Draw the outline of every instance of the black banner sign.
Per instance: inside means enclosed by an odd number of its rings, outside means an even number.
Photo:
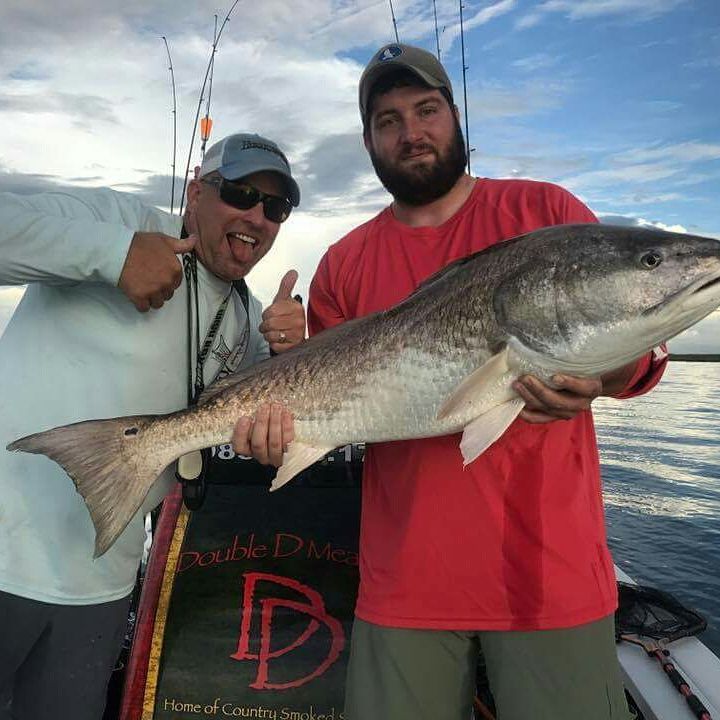
[[[234,482],[223,483],[221,468],[213,467],[214,484],[210,484],[203,509],[190,514],[179,551],[167,561],[177,562],[162,632],[162,650],[154,672],[148,673],[142,720],[188,720],[198,718],[271,718],[275,720],[343,720],[344,681],[358,578],[359,489],[344,455],[320,466],[305,481],[269,494],[264,476],[260,487]],[[243,461],[215,456],[216,464],[236,471]]]

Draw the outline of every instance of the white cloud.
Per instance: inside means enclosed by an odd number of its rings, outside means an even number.
[[[486,24],[514,10],[517,6],[517,0],[499,0],[499,1],[480,9],[474,14],[465,11],[463,21],[463,31],[467,32],[472,29]],[[460,26],[459,21],[445,30],[453,41],[460,37]],[[455,3],[455,12],[457,12],[457,3]]]
[[[248,282],[254,292],[264,304],[271,302],[278,288],[280,280],[288,269],[297,269],[300,275],[294,293],[300,293],[307,303],[309,283],[322,255],[328,247],[357,225],[367,220],[370,213],[350,213],[343,216],[331,216],[319,217],[303,213],[293,213],[288,221],[283,225],[272,249],[265,259],[255,267],[248,277]]]
[[[137,192],[158,205],[169,204],[172,118],[171,95],[163,33],[169,40],[177,83],[179,142],[176,175],[183,174],[198,94],[210,52],[214,12],[222,19],[230,4],[172,0],[92,0],[5,0],[0,7],[0,117],[4,139],[0,151],[0,188],[24,192],[71,184],[108,185]],[[282,229],[271,255],[253,272],[250,281],[262,299],[269,300],[287,266],[301,271],[299,288],[306,296],[306,285],[324,247],[387,202],[362,146],[357,105],[357,81],[371,50],[394,38],[387,0],[270,0],[252,5],[242,0],[226,27],[216,57],[212,100],[213,140],[236,130],[257,130],[273,138],[286,149],[301,183],[304,202]],[[656,212],[657,205],[688,198],[682,188],[712,177],[720,146],[693,131],[676,134],[683,142],[663,138],[608,154],[606,147],[581,147],[565,130],[540,130],[540,121],[566,105],[582,74],[570,57],[553,54],[550,44],[515,43],[513,33],[495,32],[534,5],[537,19],[553,20],[567,32],[570,20],[605,17],[639,19],[680,6],[679,0],[585,0],[521,3],[516,0],[471,0],[464,5],[468,64],[483,68],[488,38],[504,38],[493,53],[511,50],[504,65],[511,73],[498,78],[480,71],[469,87],[471,134],[474,171],[489,175],[550,179],[567,185],[590,202],[624,212],[636,205],[648,217],[663,217],[669,226],[683,223],[682,214]],[[435,50],[433,6],[426,0],[406,0],[394,3],[401,40]],[[458,0],[436,0],[443,58],[455,70],[459,63]],[[659,113],[678,109],[670,88],[663,87],[663,99],[654,101]],[[1,313],[7,316],[10,303],[4,293]],[[527,77],[550,69],[552,77]],[[200,160],[197,142],[191,165]],[[359,49],[358,61],[348,56]]]
[[[519,30],[532,28],[541,22],[543,18],[542,14],[536,12],[532,12],[527,14],[520,18],[516,21],[515,26]]]
[[[580,155],[554,155],[547,153],[543,155],[540,149],[533,147],[515,147],[516,153],[506,155],[487,152],[485,147],[486,139],[481,137],[472,143],[480,145],[478,152],[473,154],[473,168],[476,174],[484,176],[514,178],[523,178],[537,180],[550,180],[573,173],[577,173],[588,165],[588,159]]]
[[[615,196],[615,202],[622,206],[633,205],[656,205],[666,203],[673,201],[686,199],[686,196],[679,193],[669,193],[655,194],[637,191],[629,194]]]
[[[435,18],[432,3],[427,0],[413,0],[393,3],[397,22],[399,39],[404,43],[419,44],[436,53]],[[449,54],[458,54],[456,43],[460,37],[459,8],[457,0],[437,0],[435,6],[441,55],[445,60]],[[515,10],[519,0],[497,0],[475,10],[470,3],[464,3],[463,28],[466,33],[475,28],[483,26]],[[376,36],[379,44],[394,40],[394,33],[391,29],[391,18],[388,0],[382,0],[378,9]]]
[[[561,61],[560,57],[550,55],[546,53],[538,53],[533,55],[517,59],[513,61],[512,66],[524,72],[534,72],[538,70],[546,70],[555,66]]]
[[[521,83],[516,83],[511,86],[489,81],[484,82],[474,89],[468,103],[468,109],[475,122],[498,118],[515,118],[535,114],[559,107],[572,88],[572,81],[558,78],[551,79],[541,78]]]
[[[680,6],[689,2],[689,0],[546,0],[535,7],[516,21],[515,25],[517,29],[528,29],[537,25],[553,13],[562,14],[572,20],[578,20],[595,19],[607,17],[629,21],[646,20],[671,11]]]
[[[677,224],[670,225],[659,221],[653,221],[642,218],[625,215],[618,215],[607,213],[601,213],[597,215],[601,222],[609,224],[630,226],[633,227],[640,227],[657,228],[665,231],[681,233],[688,233],[687,227]]]
[[[167,63],[161,43],[155,38],[131,37],[123,40],[122,45],[100,48],[91,42],[58,59],[49,94],[49,82],[23,80],[21,93],[12,82],[5,84],[0,102],[5,141],[0,156],[0,163],[9,170],[65,177],[83,174],[97,176],[98,183],[116,186],[143,181],[148,173],[138,168],[154,168],[154,172],[169,172],[171,163],[172,109]],[[355,62],[326,55],[316,56],[265,40],[238,41],[227,35],[216,63],[213,93],[214,139],[237,130],[257,130],[278,141],[294,162],[299,161],[328,135],[351,132],[360,136],[355,90],[360,68]],[[178,86],[178,147],[177,174],[183,176],[189,142],[189,136],[208,50],[200,42],[189,42],[174,63]],[[196,141],[192,165],[199,159],[199,145]],[[108,108],[112,108],[116,122],[108,124]],[[35,143],[28,143],[28,137],[38,138]],[[49,141],[62,136],[62,143]]]
[[[617,187],[618,183],[650,183],[668,179],[679,174],[683,168],[660,164],[646,163],[645,164],[629,165],[613,169],[593,170],[569,177],[564,178],[563,184],[575,192],[586,192],[596,188]]]
[[[555,12],[566,13],[570,18],[575,19],[595,18],[603,16],[626,16],[648,18],[668,12],[683,4],[689,0],[547,0],[538,7],[539,12]]]
[[[634,148],[614,155],[612,161],[619,164],[628,163],[668,162],[689,163],[712,161],[720,159],[720,144],[714,143],[704,143],[697,141],[688,141],[682,143],[646,148]]]
[[[611,208],[627,212],[642,206],[653,206],[658,209],[674,204],[711,207],[714,201],[710,193],[689,190],[710,182],[716,182],[720,174],[720,145],[716,143],[693,141],[679,143],[635,147],[612,153],[597,148],[591,157],[591,162],[580,172],[564,173],[558,177],[558,182],[577,194],[590,199],[604,210]]]

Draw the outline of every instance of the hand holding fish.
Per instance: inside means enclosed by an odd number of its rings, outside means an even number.
[[[294,438],[294,419],[292,413],[285,407],[276,403],[259,405],[254,417],[241,417],[235,427],[231,441],[234,451],[240,455],[251,456],[264,465],[282,466],[283,455],[289,444]]]
[[[294,270],[289,270],[282,279],[278,290],[271,305],[265,309],[262,315],[263,321],[258,328],[269,344],[272,351],[276,353],[281,353],[290,349],[304,340],[305,336],[305,313],[302,304],[293,298],[292,291],[298,278],[298,273]]]
[[[549,386],[533,376],[527,375],[518,379],[512,388],[525,400],[525,407],[519,417],[531,423],[546,423],[561,419],[566,420],[571,419],[581,412],[590,409],[592,403],[599,395],[612,396],[624,389],[634,374],[637,367],[636,361],[615,370],[604,374],[598,378],[583,378],[566,375],[556,375],[552,378],[553,386]]]
[[[120,288],[140,312],[147,312],[151,307],[157,309],[172,297],[174,292],[181,284],[183,277],[182,264],[176,255],[188,252],[195,246],[196,236],[180,239],[160,233],[150,232],[136,232],[132,239],[118,283]]]
[[[260,405],[253,417],[244,416],[239,419],[235,427],[231,441],[235,452],[240,455],[251,456],[263,465],[282,466],[284,452],[289,444],[294,438],[294,423],[292,413],[278,403]],[[305,314],[303,305],[292,297],[292,291],[298,278],[298,271],[290,270],[283,277],[272,304],[262,313],[263,322],[258,326],[274,352],[281,353],[293,347],[305,339]]]
[[[547,385],[534,376],[528,375],[519,378],[512,387],[526,403],[519,417],[531,423],[546,423],[558,420],[569,420],[581,412],[589,409],[593,400],[602,393],[603,386],[601,378],[585,378],[557,375],[552,378],[555,388]]]

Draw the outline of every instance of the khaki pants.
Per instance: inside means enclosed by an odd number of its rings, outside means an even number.
[[[464,632],[386,628],[355,619],[346,691],[345,720],[471,720],[478,654],[483,653],[499,720],[629,720],[632,716],[628,709],[621,680],[615,647],[613,617],[569,629],[528,632],[510,631]]]

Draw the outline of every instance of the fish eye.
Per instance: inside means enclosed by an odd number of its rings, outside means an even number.
[[[641,264],[646,268],[650,269],[654,269],[662,263],[663,257],[661,253],[656,250],[652,250],[642,255],[640,259]]]

